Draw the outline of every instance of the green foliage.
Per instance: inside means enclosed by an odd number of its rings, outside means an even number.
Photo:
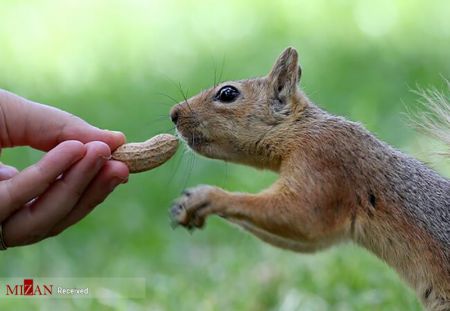
[[[240,79],[266,74],[278,55],[288,44],[298,49],[303,70],[301,85],[313,101],[332,112],[361,122],[381,138],[398,147],[425,159],[431,143],[421,138],[408,127],[401,112],[414,105],[418,97],[409,91],[417,85],[443,87],[443,79],[449,72],[450,29],[448,1],[323,1],[197,1],[53,0],[19,1],[0,1],[0,87],[40,102],[50,104],[73,113],[100,127],[124,131],[130,141],[139,141],[161,132],[174,132],[167,114],[174,101],[182,101],[179,84],[189,96],[212,85],[215,79]],[[267,186],[276,178],[274,174],[201,158],[189,151],[180,151],[168,164],[153,171],[131,177],[129,183],[120,187],[105,203],[79,224],[57,237],[29,247],[12,249],[0,255],[0,275],[6,277],[34,276],[51,277],[145,277],[147,281],[147,299],[133,301],[124,299],[114,302],[98,300],[23,300],[0,299],[0,309],[37,310],[50,308],[111,310],[420,310],[414,295],[390,268],[367,252],[354,246],[340,246],[315,255],[300,255],[272,248],[217,219],[210,219],[206,230],[191,235],[181,229],[172,231],[166,214],[171,201],[187,186],[208,183],[234,190],[256,192]],[[38,160],[42,153],[23,148],[2,151],[2,161],[22,168]],[[439,166],[440,171],[449,172],[448,167]]]

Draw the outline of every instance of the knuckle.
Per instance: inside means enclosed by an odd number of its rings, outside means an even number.
[[[48,174],[47,170],[42,163],[39,162],[32,166],[32,169],[34,169],[36,175],[42,178],[46,177]],[[48,186],[49,183],[50,182],[46,182]]]
[[[72,114],[65,112],[64,113],[67,119],[67,121],[60,124],[59,133],[60,133],[59,137],[59,141],[63,141],[68,138],[71,139],[75,137],[77,137],[78,131],[79,133],[79,128],[84,122],[82,119]]]
[[[108,145],[105,143],[101,141],[93,141],[86,144],[88,151],[92,149],[92,151],[102,155],[106,157],[108,157],[111,155],[111,151]]]
[[[69,181],[67,181],[63,179],[62,178],[59,182],[64,192],[68,193],[68,197],[76,198],[80,198],[82,196],[83,192],[83,190],[75,184]]]

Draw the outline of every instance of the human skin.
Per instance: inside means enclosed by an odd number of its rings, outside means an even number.
[[[18,146],[26,146],[46,152],[41,160],[19,172],[16,168],[0,163],[0,221],[3,231],[4,242],[9,247],[31,244],[60,233],[83,218],[106,198],[116,186],[127,181],[129,171],[125,164],[110,159],[111,151],[125,143],[125,136],[119,132],[98,129],[79,118],[56,108],[33,102],[0,89],[0,149]]]

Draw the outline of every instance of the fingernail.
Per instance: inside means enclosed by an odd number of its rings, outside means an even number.
[[[121,131],[117,131],[111,130],[109,131],[111,132],[118,135],[124,135]]]
[[[125,137],[124,133],[120,132],[122,131],[118,131],[105,129],[104,130],[109,132],[113,134],[114,135],[118,136],[122,136]]]

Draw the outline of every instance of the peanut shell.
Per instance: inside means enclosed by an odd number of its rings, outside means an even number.
[[[136,173],[146,171],[158,167],[170,159],[176,152],[178,145],[178,140],[175,136],[168,134],[160,134],[144,142],[136,143],[127,143],[117,148],[112,154],[112,159],[123,162],[128,166],[130,173]]]

